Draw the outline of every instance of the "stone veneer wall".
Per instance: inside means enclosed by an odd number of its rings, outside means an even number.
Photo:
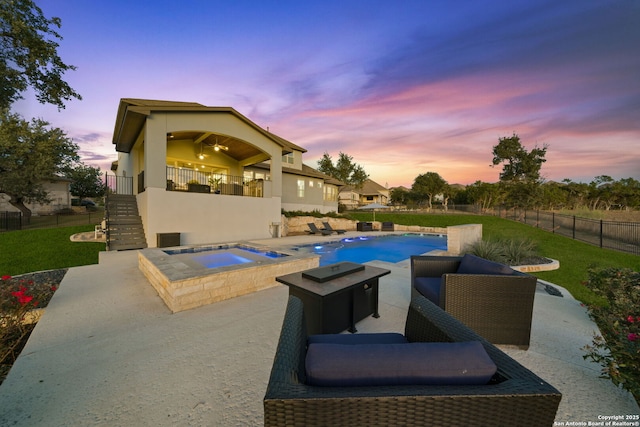
[[[281,285],[275,281],[275,277],[299,271],[319,267],[319,257],[304,258],[272,263],[246,267],[218,272],[191,278],[172,281],[155,266],[141,251],[138,256],[140,269],[170,310],[174,313],[228,299]]]
[[[447,242],[448,248],[447,253],[450,255],[459,255],[465,251],[468,248],[477,242],[482,240],[482,224],[464,224],[466,225],[451,226],[447,227]]]

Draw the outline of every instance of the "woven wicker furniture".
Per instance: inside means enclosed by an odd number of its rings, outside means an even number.
[[[420,293],[415,288],[417,278],[421,277],[440,278],[440,290],[439,301],[433,301],[446,311],[494,344],[514,345],[524,349],[529,348],[534,297],[537,277],[509,269],[512,274],[462,274],[456,273],[463,257],[445,256],[411,256],[411,275],[412,297]]]
[[[560,392],[425,298],[418,295],[411,303],[405,327],[405,335],[410,342],[451,342],[480,341],[498,368],[494,384],[469,386],[387,386],[365,387],[317,387],[306,385],[305,362],[307,343],[303,303],[295,297],[290,296],[269,382],[264,399],[264,426],[378,426],[402,425],[421,426],[549,426],[553,424],[561,396]]]

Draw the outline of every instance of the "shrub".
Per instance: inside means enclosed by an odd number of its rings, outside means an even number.
[[[499,240],[481,240],[472,246],[467,252],[486,259],[510,265],[520,265],[533,258],[539,258],[537,248],[533,241],[525,239],[503,239]]]
[[[349,216],[336,213],[337,212],[333,211],[326,213],[322,213],[317,210],[310,211],[289,211],[281,210],[282,215],[283,215],[287,218],[302,216],[309,216],[317,218],[322,218],[326,217],[335,218],[349,218]]]
[[[602,306],[589,306],[589,314],[599,327],[601,335],[594,335],[593,343],[584,347],[586,354],[584,358],[599,363],[602,367],[602,377],[611,379],[614,384],[622,387],[632,393],[638,402],[640,395],[640,273],[630,269],[622,269],[612,268],[600,269],[590,268],[588,272],[588,281],[584,284],[596,294],[606,299],[608,305]]]
[[[498,262],[505,262],[501,246],[497,241],[480,240],[470,247],[470,248],[467,252],[482,258]]]
[[[522,265],[527,260],[537,256],[537,247],[533,241],[524,239],[510,239],[508,240],[502,241],[502,248],[506,259],[509,265]]]

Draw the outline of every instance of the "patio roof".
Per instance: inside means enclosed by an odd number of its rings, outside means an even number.
[[[113,142],[116,146],[116,152],[130,152],[137,138],[144,126],[147,117],[154,112],[174,112],[178,113],[201,112],[216,114],[232,114],[282,147],[282,153],[286,154],[294,151],[307,152],[303,148],[262,128],[231,107],[211,107],[192,102],[185,102],[126,98],[121,98],[114,129]]]

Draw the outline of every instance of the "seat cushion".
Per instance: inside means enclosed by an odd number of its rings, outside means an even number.
[[[416,277],[414,281],[414,287],[424,296],[432,302],[438,306],[440,302],[440,296],[441,284],[442,280],[441,277]]]
[[[399,344],[408,343],[407,339],[400,333],[359,333],[357,334],[321,334],[309,336],[307,342],[309,345],[319,343],[339,344],[346,345],[371,344]]]
[[[465,254],[463,257],[457,270],[457,274],[475,274],[498,275],[511,275],[515,271],[508,266],[503,264],[481,258],[471,254]]]
[[[306,357],[306,366],[307,384],[317,386],[334,386],[339,387],[356,386],[413,385],[479,385],[488,383],[497,370],[496,365],[488,355],[480,342],[444,343],[439,342],[396,344],[367,344],[349,345],[322,343],[310,344]]]

